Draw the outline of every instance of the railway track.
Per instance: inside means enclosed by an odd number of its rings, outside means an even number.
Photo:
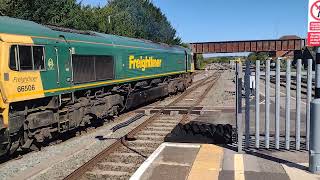
[[[301,93],[305,95],[307,95],[307,84],[306,80],[302,80],[301,85]],[[297,89],[297,85],[296,80],[295,78],[291,78],[291,85],[290,89],[292,90],[296,90]],[[285,87],[286,87],[286,80],[285,78],[281,78],[280,81],[280,86]],[[276,84],[276,82],[275,78],[271,78],[270,81],[272,84]],[[314,95],[314,81],[312,84],[312,95]],[[264,81],[265,81],[265,77],[260,78]]]
[[[111,145],[86,163],[70,174],[65,178],[66,180],[85,179],[129,179],[130,177],[135,171],[164,140],[165,136],[171,132],[179,123],[185,123],[189,121],[189,115],[193,108],[198,105],[214,86],[220,77],[223,70],[219,70],[209,77],[198,82],[189,88],[176,99],[172,102],[162,108],[159,112],[154,114],[148,119]],[[184,102],[187,96],[194,96],[191,98],[196,99],[189,108],[187,113],[183,115],[178,115],[174,116],[164,115],[162,113],[165,108],[175,106]]]

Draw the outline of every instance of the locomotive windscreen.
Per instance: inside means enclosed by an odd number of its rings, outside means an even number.
[[[93,82],[94,81],[109,80],[114,79],[114,61],[112,56],[100,56],[80,55],[73,55],[73,69],[74,83],[78,84],[81,83]]]

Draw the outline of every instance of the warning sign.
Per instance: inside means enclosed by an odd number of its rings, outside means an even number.
[[[308,27],[308,46],[320,46],[320,0],[309,0],[309,8]]]

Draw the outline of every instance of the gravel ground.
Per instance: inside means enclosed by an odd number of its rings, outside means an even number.
[[[214,87],[208,94],[200,104],[202,106],[209,106],[213,107],[222,106],[224,107],[229,106],[234,106],[234,102],[235,98],[234,94],[235,90],[235,84],[232,82],[234,78],[234,72],[232,71],[226,71],[221,75],[220,79]]]
[[[174,106],[176,106],[180,107],[181,106],[185,106],[190,107],[188,106],[193,106],[200,96],[199,95],[203,94],[208,87],[208,84],[210,83],[206,83],[206,84],[202,86],[197,88],[196,90],[191,92],[190,94],[185,97],[183,101],[179,102]],[[209,82],[207,79],[205,82]]]
[[[136,127],[150,117],[146,116],[136,122],[132,124],[132,126],[118,130],[117,132],[112,134],[108,129],[102,130],[95,132],[93,136],[86,137],[83,140],[88,142],[93,141],[90,146],[77,153],[72,155],[68,158],[54,165],[49,169],[47,169],[40,174],[30,179],[61,179],[69,174],[86,162],[93,158],[97,154],[109,146],[119,138],[125,135],[129,131]],[[104,136],[97,140],[96,136]],[[82,139],[78,143],[84,144],[83,143]]]
[[[121,129],[114,133],[110,132],[110,128],[119,123],[128,119],[135,114],[131,113],[127,113],[122,115],[114,121],[96,129],[83,134],[80,136],[69,139],[67,141],[51,146],[44,147],[40,152],[31,152],[22,156],[18,159],[11,160],[0,165],[0,179],[61,179],[67,175],[110,145],[118,138],[126,134],[131,129],[137,126],[149,117],[147,116],[144,117],[132,124],[133,126]],[[164,105],[168,104],[178,97],[168,97],[162,101],[151,104],[150,106],[160,105]],[[195,76],[195,82],[204,78],[203,73],[200,73]]]
[[[111,123],[100,128],[98,130],[79,137],[73,138],[67,141],[54,146],[49,146],[44,148],[38,152],[32,152],[25,155],[20,159],[10,161],[0,166],[0,179],[61,179],[67,175],[100,152],[111,144],[118,138],[126,134],[131,129],[137,126],[149,117],[147,115],[134,123],[129,127],[121,129],[114,133],[112,133],[109,129],[120,121]],[[127,120],[134,115],[122,119]]]
[[[103,126],[84,134],[53,146],[44,147],[41,151],[28,153],[19,159],[11,160],[0,165],[0,179],[62,179],[73,171],[92,158],[104,149],[112,144],[118,138],[126,134],[129,130],[134,128],[150,116],[144,117],[132,124],[132,126],[121,129],[114,133],[110,132],[111,127],[132,117],[135,113],[128,113],[123,115],[122,115],[113,122],[106,124]],[[224,73],[221,79],[201,104],[207,106],[220,105],[224,105],[228,97],[227,92],[232,89],[232,80],[230,80],[232,73]],[[173,101],[178,97],[168,97],[162,101],[149,105],[154,106],[166,105]],[[213,74],[214,71],[201,72],[194,77],[194,82],[202,79],[206,77],[204,73],[208,75]],[[198,116],[190,115],[190,120],[194,119]],[[185,97],[191,101],[192,97]]]
[[[193,84],[194,83],[198,81],[200,81],[208,76],[213,74],[216,71],[210,71],[206,73],[206,72],[203,71],[198,73],[194,76],[193,80]],[[173,97],[169,97],[158,103],[157,106],[165,106],[169,104],[175,100],[176,99],[175,96]]]

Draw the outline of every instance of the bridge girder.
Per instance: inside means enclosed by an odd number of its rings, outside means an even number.
[[[288,39],[280,40],[282,39],[278,39],[276,40],[262,40],[240,41],[235,41],[213,42],[202,42],[190,43],[192,50],[193,54],[199,54],[222,53],[229,53],[250,52],[265,52],[288,51],[300,51],[304,49],[306,45],[306,40],[304,39]]]

